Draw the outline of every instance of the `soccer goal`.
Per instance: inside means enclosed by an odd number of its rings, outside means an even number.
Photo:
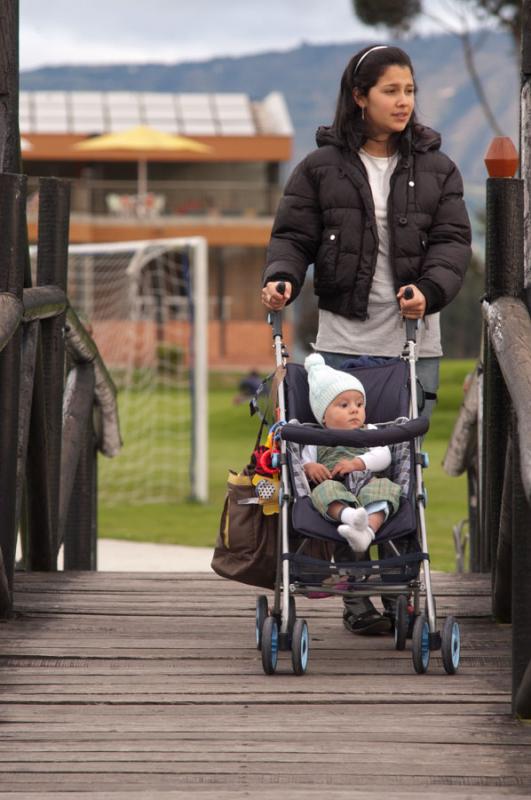
[[[69,249],[68,292],[70,301],[90,331],[117,386],[120,426],[124,445],[119,457],[99,460],[99,499],[106,504],[174,502],[187,499],[206,500],[208,481],[207,386],[208,299],[207,294],[207,247],[205,238],[195,237],[103,244],[71,245]]]

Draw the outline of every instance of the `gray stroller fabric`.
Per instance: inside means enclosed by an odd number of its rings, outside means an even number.
[[[391,465],[381,474],[401,486],[401,494],[405,497],[409,497],[411,470],[411,458],[410,445],[407,441],[389,445],[391,453]],[[287,446],[292,477],[294,494],[298,498],[310,496],[311,490],[302,463],[302,453],[303,445],[288,441]],[[290,420],[290,424],[297,424],[298,420]],[[396,420],[394,424],[399,424],[402,420]],[[379,425],[378,428],[384,428],[386,425]],[[346,485],[348,489],[348,479]]]
[[[389,445],[391,453],[391,465],[381,474],[401,486],[401,504],[397,513],[384,523],[376,535],[375,543],[381,543],[391,539],[399,538],[414,531],[416,527],[416,517],[414,509],[412,474],[413,466],[412,447],[410,441]],[[311,490],[304,471],[301,456],[303,446],[289,441],[287,446],[294,500],[292,511],[292,521],[295,531],[313,537],[343,541],[337,531],[337,526],[324,518],[316,511],[310,498]],[[349,488],[348,478],[345,485]]]
[[[414,483],[414,452],[413,439],[425,433],[429,424],[425,418],[409,420],[409,366],[403,360],[395,363],[347,371],[360,379],[367,391],[367,421],[377,429],[361,429],[350,431],[335,431],[318,426],[309,407],[307,373],[301,365],[288,364],[286,378],[288,415],[293,418],[281,430],[281,436],[287,443],[288,460],[294,498],[291,519],[293,531],[299,535],[345,542],[337,532],[337,526],[324,518],[315,510],[310,498],[311,491],[301,463],[301,454],[303,443],[321,444],[331,446],[342,444],[353,446],[369,446],[386,444],[391,450],[392,461],[388,469],[382,474],[400,486],[402,499],[399,510],[381,526],[375,539],[376,544],[416,533],[417,524]]]

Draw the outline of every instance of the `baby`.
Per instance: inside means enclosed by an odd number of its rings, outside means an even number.
[[[337,530],[348,542],[354,552],[365,552],[374,539],[376,533],[388,516],[398,510],[400,499],[400,487],[386,478],[374,477],[374,473],[380,473],[391,464],[391,454],[388,447],[359,448],[342,446],[328,447],[310,445],[303,448],[302,455],[303,468],[308,479],[315,486],[310,496],[316,509],[327,519],[340,523]],[[355,377],[345,372],[328,367],[320,354],[312,354],[306,358],[305,365],[308,376],[310,406],[317,421],[327,428],[345,429],[376,428],[372,425],[365,426],[365,391],[361,382]]]

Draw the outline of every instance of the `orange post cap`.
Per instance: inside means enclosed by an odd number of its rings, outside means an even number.
[[[494,137],[488,149],[484,160],[490,177],[505,178],[513,178],[519,163],[519,157],[516,149],[510,137]]]

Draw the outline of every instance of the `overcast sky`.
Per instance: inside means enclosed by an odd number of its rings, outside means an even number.
[[[223,0],[20,0],[20,67],[24,70],[46,65],[154,62],[175,62],[207,59],[222,55],[239,55],[273,49],[290,49],[304,41],[314,43],[348,42],[364,38],[379,39],[386,38],[384,32],[365,27],[353,16],[351,0]],[[431,4],[443,8],[449,0],[430,0]]]

